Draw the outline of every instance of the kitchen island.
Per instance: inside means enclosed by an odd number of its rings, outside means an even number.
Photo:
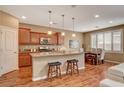
[[[45,52],[47,53],[43,52],[45,53],[33,53],[29,54],[32,56],[32,80],[35,81],[47,78],[48,67],[48,63],[53,62],[54,62],[58,61],[62,63],[61,68],[62,73],[61,71],[61,73],[64,74],[66,73],[66,68],[67,66],[66,61],[71,59],[75,59],[79,60],[78,65],[79,69],[84,69],[85,66],[84,61],[84,53],[82,52]]]

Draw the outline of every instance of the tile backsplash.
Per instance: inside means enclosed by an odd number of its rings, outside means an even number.
[[[19,48],[22,52],[24,49],[39,49],[37,48],[41,47],[45,49],[53,49],[54,47],[55,50],[62,47],[64,45],[20,45]]]
[[[42,47],[44,49],[52,49],[60,51],[64,49],[66,50],[64,51],[73,51],[77,50],[75,51],[79,50],[79,48],[77,49],[73,49],[64,47],[64,45],[21,45],[19,46],[20,52],[24,52],[24,50],[35,49],[39,49],[39,47]]]

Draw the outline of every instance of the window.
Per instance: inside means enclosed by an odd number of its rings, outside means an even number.
[[[91,44],[92,48],[97,48],[96,45],[96,34],[93,34],[91,37]]]
[[[97,48],[102,48],[103,50],[103,33],[99,33],[98,35],[97,33]]]
[[[122,39],[123,41],[122,36],[122,31],[120,30],[116,31],[118,30],[114,31],[110,31],[98,33],[95,33],[91,35],[91,46],[92,50],[94,48],[101,48],[107,51],[116,52],[123,52],[123,51],[122,48],[123,50],[122,46],[123,48],[122,44],[123,46],[122,41],[123,43]]]
[[[112,37],[111,32],[105,32],[104,35],[104,49],[107,51],[111,51],[112,49],[112,45],[111,47],[112,43],[111,40],[112,42],[111,38],[112,39],[111,35]]]
[[[113,32],[113,50],[116,51],[121,51],[121,37],[120,39],[121,35],[121,32]]]

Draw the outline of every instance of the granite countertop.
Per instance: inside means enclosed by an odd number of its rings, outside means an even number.
[[[43,53],[31,53],[29,54],[33,57],[41,57],[54,56],[64,56],[62,55],[66,56],[64,55],[70,55],[83,54],[85,52],[45,52]]]

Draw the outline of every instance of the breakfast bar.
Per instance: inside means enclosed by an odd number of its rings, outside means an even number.
[[[66,72],[66,68],[67,66],[66,61],[70,59],[77,59],[79,61],[78,64],[79,69],[84,69],[85,66],[84,61],[84,53],[82,52],[45,52],[43,53],[33,53],[29,54],[32,56],[32,80],[35,81],[47,78],[48,67],[48,63],[54,62],[57,61],[61,62],[62,66],[61,64],[61,68],[62,74],[65,74]]]

